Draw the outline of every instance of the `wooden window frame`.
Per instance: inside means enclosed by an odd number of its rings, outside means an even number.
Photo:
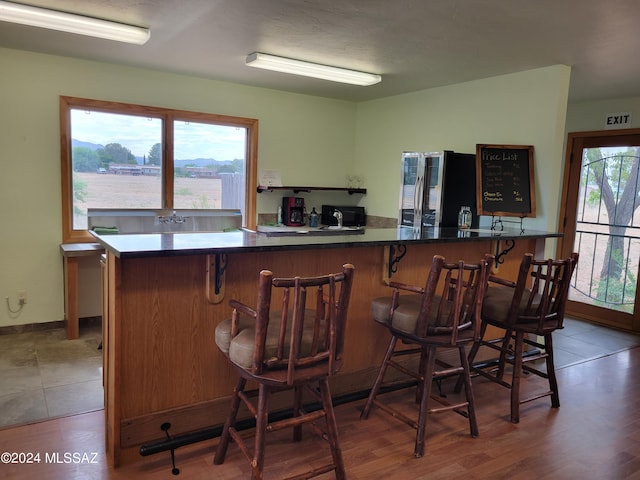
[[[173,208],[173,162],[173,120],[185,120],[229,126],[235,126],[247,129],[245,177],[245,204],[243,226],[255,229],[256,217],[257,153],[258,137],[258,120],[249,118],[172,109],[125,103],[64,96],[60,96],[60,134],[61,156],[62,206],[62,243],[74,243],[91,242],[95,240],[87,230],[73,230],[73,198],[71,128],[70,113],[72,109],[84,109],[119,114],[126,114],[157,117],[163,119],[162,144],[162,208]]]

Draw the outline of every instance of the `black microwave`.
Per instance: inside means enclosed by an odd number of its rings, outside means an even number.
[[[348,206],[322,205],[321,216],[320,222],[324,225],[333,226],[339,224],[337,220],[333,215],[336,209],[343,213],[343,226],[366,226],[366,216],[364,207]]]

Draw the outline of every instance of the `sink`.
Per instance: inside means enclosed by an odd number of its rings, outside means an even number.
[[[359,234],[364,234],[364,227],[346,227],[328,226],[326,227],[321,227],[318,229],[309,231],[309,234],[314,235],[336,235]]]
[[[358,231],[363,230],[362,227],[337,226],[324,226],[317,229],[322,231],[326,230],[335,231]]]
[[[364,227],[350,227],[324,226],[319,228],[299,227],[275,226],[261,226],[256,227],[258,232],[270,236],[292,236],[301,235],[321,236],[336,235],[359,234],[364,234]]]
[[[221,232],[226,230],[242,228],[242,215],[240,210],[229,209],[225,210],[199,209],[107,209],[89,208],[88,213],[88,223],[90,229],[99,228],[107,228],[114,231],[111,233],[130,234],[159,233],[170,232],[180,233],[203,232]]]

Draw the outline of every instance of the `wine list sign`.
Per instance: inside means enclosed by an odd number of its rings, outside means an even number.
[[[534,179],[533,146],[517,145],[499,145],[477,144],[476,149],[476,174],[478,215],[483,215],[517,217],[535,217],[535,194]]]

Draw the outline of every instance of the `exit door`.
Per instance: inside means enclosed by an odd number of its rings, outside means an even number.
[[[599,132],[583,132],[569,134],[567,148],[561,217],[561,229],[565,235],[559,244],[560,256],[567,257],[573,250],[580,253],[579,261],[570,291],[567,309],[568,314],[621,329],[640,332],[640,316],[638,287],[640,248],[640,129],[625,129]]]

